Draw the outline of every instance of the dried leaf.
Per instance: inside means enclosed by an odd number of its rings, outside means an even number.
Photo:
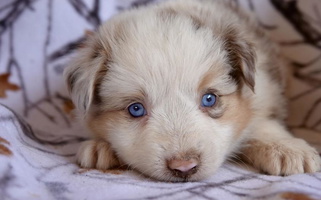
[[[283,193],[279,196],[282,196],[280,197],[286,200],[314,200],[305,194],[299,193],[288,192],[284,192],[286,193]]]
[[[11,150],[5,146],[1,144],[0,145],[0,154],[8,156],[11,156],[12,154]]]
[[[68,114],[71,114],[72,110],[74,110],[75,107],[72,101],[68,99],[69,100],[64,100],[63,107],[64,112]]]
[[[12,154],[11,150],[7,147],[5,145],[1,144],[2,143],[9,145],[11,144],[5,139],[1,137],[0,136],[0,154],[8,156],[11,156]]]
[[[10,145],[10,143],[5,139],[1,137],[0,138],[0,143],[4,143]]]
[[[5,98],[6,96],[6,91],[9,90],[15,91],[20,89],[20,87],[15,84],[9,83],[8,78],[9,80],[10,74],[11,73],[4,73],[6,74],[1,74],[0,77],[0,98]]]

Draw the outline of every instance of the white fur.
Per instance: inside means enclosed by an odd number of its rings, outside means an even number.
[[[207,177],[216,171],[226,159],[234,153],[238,154],[259,169],[274,175],[313,172],[320,169],[320,159],[315,150],[303,141],[293,138],[282,123],[286,113],[283,92],[284,79],[282,65],[276,48],[251,17],[239,10],[219,1],[176,0],[123,12],[109,20],[99,28],[98,32],[89,38],[65,72],[74,102],[81,111],[88,126],[96,139],[86,143],[79,149],[78,160],[81,166],[107,169],[118,163],[115,158],[146,175],[166,181],[199,180]],[[168,168],[167,161],[173,159],[184,160],[192,157],[198,159],[197,173],[184,177],[175,176]],[[131,117],[127,109],[129,105],[136,102],[143,103],[148,115],[138,118]],[[219,96],[218,103],[212,108],[202,108],[200,100],[209,90]],[[237,69],[244,75],[237,74],[232,77],[230,71]],[[98,155],[96,160],[90,159],[94,154]],[[93,99],[99,97],[100,101],[95,103]],[[97,148],[101,143],[105,143],[101,148]],[[107,73],[99,73],[104,69]],[[91,56],[96,52],[98,56]]]

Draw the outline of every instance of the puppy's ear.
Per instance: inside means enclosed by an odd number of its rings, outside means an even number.
[[[232,28],[228,28],[224,35],[224,40],[225,48],[228,54],[228,61],[232,68],[230,74],[238,83],[243,81],[254,93],[255,81],[255,70],[256,54],[253,45],[239,34],[237,31]]]
[[[99,93],[99,89],[101,82],[107,71],[108,67],[108,63],[110,59],[110,51],[109,45],[103,44],[97,35],[89,35],[86,40],[77,51],[76,55],[71,61],[69,66],[65,69],[64,74],[65,79],[73,102],[79,111],[86,113],[92,104],[98,104],[100,101]]]

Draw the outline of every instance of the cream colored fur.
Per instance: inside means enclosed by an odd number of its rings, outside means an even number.
[[[200,180],[213,174],[229,156],[238,155],[258,169],[273,175],[288,175],[296,173],[314,172],[320,169],[320,158],[317,152],[304,141],[293,137],[282,123],[287,114],[284,96],[284,65],[279,57],[277,49],[253,19],[241,11],[226,3],[208,0],[177,0],[126,11],[115,16],[102,25],[96,33],[88,38],[65,72],[72,98],[85,122],[93,133],[94,139],[86,142],[81,146],[77,155],[78,161],[82,167],[104,169],[115,167],[121,162],[146,175],[160,180],[173,181]],[[192,160],[197,162],[197,173],[179,177],[168,168],[168,161]],[[128,106],[136,102],[143,104],[148,114],[137,119],[129,115]],[[211,108],[201,107],[201,96],[208,92],[215,93],[218,97],[217,103]]]

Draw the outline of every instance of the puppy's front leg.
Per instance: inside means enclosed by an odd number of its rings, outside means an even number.
[[[116,167],[120,165],[119,161],[115,154],[112,150],[107,142],[96,140],[89,140],[82,143],[77,153],[76,158],[77,156],[77,161],[80,165],[81,167],[88,168],[94,168],[104,170],[110,169]]]
[[[275,120],[266,120],[256,124],[250,140],[246,144],[242,150],[242,154],[241,157],[256,168],[272,175],[288,175],[307,172],[315,172],[321,169],[321,160],[318,152],[303,140],[302,139],[294,138],[285,128],[285,127]]]

